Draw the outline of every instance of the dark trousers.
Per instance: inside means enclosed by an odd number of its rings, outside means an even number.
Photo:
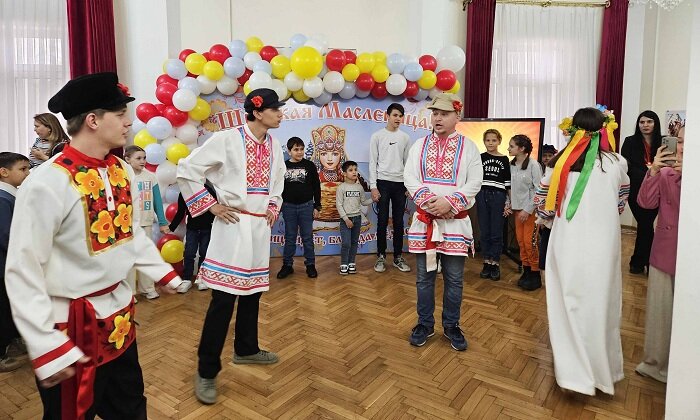
[[[552,230],[542,225],[539,228],[539,237],[540,241],[539,248],[539,266],[540,270],[545,270],[546,261],[546,257],[549,239]]]
[[[211,229],[192,229],[188,228],[186,231],[186,237],[184,255],[184,271],[182,279],[185,280],[190,280],[193,278],[193,274],[199,271],[199,267],[206,256],[207,251],[211,235]],[[194,263],[197,253],[199,253],[198,263],[196,272],[194,270]]]
[[[221,355],[226,339],[236,300],[238,297],[238,304],[235,323],[234,352],[240,356],[249,356],[259,352],[258,341],[258,323],[259,301],[262,293],[240,296],[212,289],[212,296],[205,319],[198,351],[198,372],[201,378],[214,379],[221,370]]]
[[[636,197],[630,196],[629,202],[630,208],[637,222],[637,231],[634,251],[630,261],[630,266],[643,267],[648,265],[654,234],[654,222],[657,216],[658,209],[651,210],[642,208],[637,204]]]
[[[404,228],[404,211],[406,203],[406,188],[402,182],[396,182],[381,180],[377,180],[377,188],[381,196],[378,205],[377,240],[377,255],[386,255],[387,241],[387,230],[389,215],[389,208],[391,203],[393,230],[393,251],[395,259],[402,256]]]
[[[503,231],[505,220],[503,213],[507,196],[507,191],[488,188],[483,188],[476,196],[476,200],[480,233],[481,252],[485,260],[491,260],[498,262],[503,249]]]
[[[85,419],[94,419],[96,415],[105,420],[121,420],[125,419],[142,420],[147,420],[147,407],[142,372],[139,364],[136,340],[124,353],[116,359],[97,368],[94,386],[94,400],[93,405],[86,414]],[[43,420],[61,420],[61,384],[47,389],[38,386],[39,392],[44,408]]]
[[[13,340],[20,337],[20,335],[13,320],[9,300],[6,289],[5,281],[4,277],[0,276],[0,358],[4,357],[6,353],[7,347]]]
[[[305,265],[315,265],[315,253],[313,239],[313,214],[314,210],[313,203],[313,199],[305,203],[298,204],[283,202],[281,211],[284,220],[285,230],[285,242],[283,250],[283,265],[293,265],[293,258],[296,251],[296,241],[298,232],[300,232],[303,245],[305,261]]]
[[[347,227],[346,222],[341,219],[340,222],[340,231],[342,244],[341,245],[341,265],[346,265],[355,262],[358,246],[359,237],[362,221],[360,215],[349,217],[349,218],[353,224],[352,228]]]

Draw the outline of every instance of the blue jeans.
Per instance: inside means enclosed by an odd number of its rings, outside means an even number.
[[[197,268],[197,272],[199,271],[199,267],[205,258],[210,240],[211,234],[211,229],[194,229],[188,228],[186,231],[186,237],[184,255],[183,280],[191,280],[194,272],[194,259],[199,251],[199,258]]]
[[[353,224],[353,228],[348,228],[344,220],[340,219],[340,231],[342,243],[341,248],[341,265],[346,265],[351,263],[355,263],[361,226],[361,216],[357,215],[349,218]]]
[[[394,259],[398,258],[402,255],[404,228],[404,212],[406,201],[406,188],[402,182],[395,182],[383,180],[377,180],[377,187],[381,196],[378,203],[377,230],[377,255],[386,255],[387,241],[387,231],[390,203],[391,201],[393,232],[393,249]]]
[[[296,241],[298,232],[300,231],[303,245],[305,261],[305,265],[315,265],[315,255],[313,239],[313,200],[304,203],[298,204],[283,202],[281,211],[283,216],[285,229],[285,242],[283,250],[283,265],[293,265],[293,260],[296,250]]]
[[[439,254],[444,282],[442,322],[443,327],[454,327],[459,325],[462,298],[464,265],[466,257],[443,254]],[[416,254],[417,278],[417,304],[418,322],[427,327],[433,327],[435,323],[434,315],[435,303],[435,283],[437,271],[426,272],[426,254]]]
[[[491,260],[498,262],[503,249],[503,234],[505,219],[503,213],[507,195],[506,190],[500,190],[485,188],[480,191],[476,196],[476,200],[480,233],[481,252],[485,260]]]

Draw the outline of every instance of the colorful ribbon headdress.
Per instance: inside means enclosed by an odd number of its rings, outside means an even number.
[[[561,202],[565,194],[568,177],[572,166],[587,149],[583,167],[575,186],[570,200],[566,210],[566,219],[570,221],[576,212],[590,176],[599,148],[604,151],[615,151],[615,145],[614,130],[618,127],[613,112],[600,104],[595,107],[604,114],[605,120],[601,130],[594,132],[589,132],[579,127],[572,125],[573,120],[570,116],[563,119],[559,126],[565,136],[571,136],[571,140],[564,149],[554,168],[550,187],[545,202],[545,210],[552,211],[556,210],[557,215],[561,215]]]

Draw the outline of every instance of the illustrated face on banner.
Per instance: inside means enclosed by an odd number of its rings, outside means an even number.
[[[323,167],[323,169],[329,171],[337,169],[339,167],[340,161],[341,153],[337,151],[324,151],[320,153],[320,161]]]

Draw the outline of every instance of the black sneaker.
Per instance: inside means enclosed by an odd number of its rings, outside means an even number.
[[[498,264],[494,264],[491,268],[490,279],[496,281],[500,280],[500,267]]]
[[[311,278],[316,278],[318,275],[315,265],[310,265],[306,266],[306,272],[308,277]]]
[[[528,277],[523,283],[520,287],[526,291],[533,291],[537,289],[541,288],[542,283],[541,282],[541,276],[539,271],[534,271],[530,273]]]
[[[523,267],[522,275],[520,277],[517,284],[518,284],[519,287],[522,287],[524,283],[527,279],[529,276],[531,272],[531,268],[528,266],[524,266],[526,267]]]
[[[491,276],[492,269],[493,265],[488,263],[484,263],[482,271],[480,273],[480,278],[485,279],[490,278]]]
[[[468,345],[466,340],[459,326],[453,327],[444,327],[444,335],[450,342],[452,348],[458,351],[462,351],[466,350]]]
[[[294,268],[290,265],[283,265],[280,271],[278,272],[277,277],[279,279],[283,279],[294,273]]]
[[[630,264],[629,272],[632,274],[643,274],[644,272],[644,266],[639,266]]]
[[[434,336],[434,328],[425,326],[421,324],[417,324],[412,330],[412,333],[409,340],[410,344],[418,347],[422,346],[426,343],[428,338]]]

